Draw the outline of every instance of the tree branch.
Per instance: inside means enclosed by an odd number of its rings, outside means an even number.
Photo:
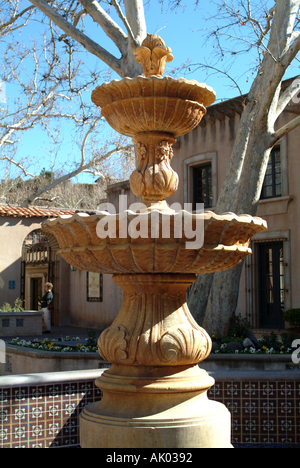
[[[85,9],[90,15],[93,19],[96,22],[100,25],[106,34],[115,44],[119,49],[122,55],[125,55],[126,51],[126,47],[127,37],[123,31],[112,19],[105,11],[96,0],[80,0],[80,2]]]
[[[300,125],[300,116],[298,116],[280,129],[274,133],[273,138],[273,146],[284,136],[296,128]]]
[[[19,13],[15,15],[12,16],[10,20],[5,23],[0,24],[0,34],[3,35],[9,32],[15,31],[15,30],[20,28],[25,25],[26,25],[33,11],[34,7],[35,6],[31,6],[26,8]],[[23,24],[14,28],[11,28],[7,31],[7,28],[13,24],[20,18],[28,12],[30,12],[28,16]]]
[[[43,12],[47,16],[59,27],[67,34],[82,45],[88,51],[103,61],[109,66],[117,73],[121,76],[123,76],[121,67],[120,60],[115,57],[105,49],[91,39],[67,21],[58,13],[43,0],[28,0]]]
[[[267,17],[267,24],[264,30],[262,32],[261,30],[261,35],[257,43],[258,46],[262,45],[264,39],[269,31],[270,31],[273,17],[276,10],[276,7],[272,7],[274,8],[271,8]]]
[[[287,52],[285,54],[282,59],[282,63],[283,62],[287,64],[286,67],[290,65],[291,63],[296,57],[300,50],[300,34],[294,41],[291,45]]]
[[[133,32],[127,19],[123,13],[121,8],[120,5],[117,0],[111,0],[112,4],[115,8],[120,18],[124,24],[127,30],[128,34],[131,38],[135,46],[138,47],[139,45],[134,36]]]
[[[118,147],[101,156],[97,157],[97,156],[90,161],[86,165],[81,165],[75,170],[55,180],[49,184],[43,187],[33,194],[29,196],[22,206],[28,206],[38,197],[42,194],[55,187],[72,178],[94,166],[94,165],[99,163],[113,155],[128,150],[129,146],[123,147]]]
[[[147,33],[147,29],[145,19],[144,8],[142,0],[124,0],[125,11],[128,22],[135,38],[136,44],[140,45],[145,38]]]
[[[295,79],[291,85],[282,93],[278,101],[277,110],[277,114],[276,119],[278,118],[280,114],[281,114],[292,99],[299,93],[300,89],[300,75],[299,77]]]
[[[37,176],[29,172],[27,172],[23,165],[19,162],[18,162],[11,158],[7,156],[2,156],[1,155],[0,160],[6,161],[5,160],[19,168],[24,174],[26,178],[28,176],[32,177],[36,177]]]

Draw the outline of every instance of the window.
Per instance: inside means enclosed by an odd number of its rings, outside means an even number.
[[[285,307],[285,290],[284,271],[283,248],[283,242],[279,241],[258,244],[258,268],[259,306],[260,328],[276,328],[280,329],[284,328],[283,312]]]
[[[282,196],[282,192],[281,169],[281,159],[280,148],[275,148],[271,152],[268,164],[264,181],[261,194],[261,199],[273,198]]]
[[[96,273],[92,272],[87,272],[87,302],[103,302],[103,274]]]
[[[212,168],[211,163],[207,165],[193,168],[193,210],[196,210],[196,203],[203,203],[205,208],[212,208],[212,195],[213,197],[212,188]]]
[[[8,319],[2,319],[2,326],[3,328],[8,327],[10,327],[10,320]]]
[[[16,319],[16,327],[22,327],[24,326],[24,322],[23,319]]]

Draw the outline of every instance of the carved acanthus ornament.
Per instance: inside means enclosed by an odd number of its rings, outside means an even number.
[[[144,41],[143,40],[142,46],[135,49],[133,53],[136,55],[137,62],[141,63],[143,68],[143,73],[145,77],[149,77],[155,75],[162,76],[164,72],[166,62],[171,62],[174,58],[169,47],[166,47],[164,42],[159,36],[155,35],[149,35],[149,33]]]
[[[166,160],[171,160],[173,156],[173,152],[172,145],[167,141],[162,141],[162,142],[157,144],[156,147],[156,159],[161,161]]]
[[[110,328],[101,334],[98,342],[99,352],[108,361],[117,364],[144,366],[167,366],[190,365],[204,360],[209,354],[211,350],[211,340],[205,331],[192,319],[186,303],[185,293],[187,288],[194,280],[194,275],[136,275],[134,284],[132,285],[127,275],[116,275],[112,278],[123,289],[123,304],[118,316]],[[152,292],[157,286],[160,292]]]
[[[137,168],[130,177],[131,189],[135,195],[143,198],[143,202],[147,201],[152,202],[160,201],[174,194],[178,187],[178,175],[172,168],[170,164],[173,154],[172,145],[176,140],[166,134],[162,141],[162,135],[157,132],[153,132],[150,134],[141,134],[133,139],[135,145],[137,158],[139,163]]]
[[[137,142],[135,146],[136,154],[137,157],[139,161],[143,161],[146,158],[147,154],[147,149],[145,145],[139,142]]]

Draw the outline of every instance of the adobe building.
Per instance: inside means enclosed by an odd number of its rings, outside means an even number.
[[[284,137],[278,143],[271,153],[260,200],[257,215],[267,221],[269,230],[254,236],[252,246],[253,254],[246,259],[241,279],[237,313],[248,319],[253,329],[284,329],[283,310],[300,307],[300,257],[299,240],[300,230],[300,185],[299,181],[300,167],[300,130],[297,128]],[[174,146],[174,156],[172,160],[172,167],[179,175],[180,180],[178,192],[168,199],[168,203],[203,203],[206,210],[214,210],[225,177],[241,115],[243,110],[242,96],[210,107],[199,126],[190,133],[179,138]],[[300,113],[300,105],[289,105],[278,121],[280,127]]]
[[[76,211],[35,208],[31,207],[27,208],[15,207],[0,204],[0,309],[5,301],[13,305],[17,298],[22,298],[25,310],[38,310],[38,300],[44,293],[44,284],[49,281],[54,284],[54,309],[52,313],[52,326],[75,326],[93,329],[104,329],[109,326],[116,316],[120,308],[122,300],[122,292],[112,281],[110,275],[103,275],[77,270],[68,264],[57,254],[58,244],[55,238],[51,236],[45,237],[41,231],[42,224],[46,219],[66,215],[72,215]]]

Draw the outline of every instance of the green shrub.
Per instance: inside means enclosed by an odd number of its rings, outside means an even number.
[[[14,312],[23,312],[24,310],[24,308],[22,308],[23,302],[23,300],[19,298],[18,297],[15,301],[13,309]]]
[[[250,324],[247,320],[246,318],[242,318],[241,314],[233,316],[231,320],[230,325],[228,332],[228,336],[232,336],[231,337],[235,336],[241,338],[245,338],[247,337],[247,333],[250,328]]]
[[[292,344],[295,340],[299,338],[299,336],[298,335],[294,333],[284,332],[283,334],[282,332],[281,338],[283,345],[286,349],[291,348],[292,348]]]
[[[3,304],[0,310],[1,312],[8,313],[13,311],[12,306],[8,303],[7,302]]]
[[[9,303],[5,302],[3,305],[0,309],[0,311],[5,313],[16,312],[23,312],[24,310],[22,307],[23,302],[24,301],[19,298],[18,297],[15,301],[13,308]]]
[[[284,320],[289,323],[291,327],[300,327],[300,310],[299,308],[297,309],[290,309],[285,311],[284,314]]]
[[[275,348],[280,348],[281,344],[281,342],[278,336],[272,330],[271,334],[267,334],[263,335],[262,339],[260,342],[260,343],[262,347],[264,346],[270,349],[270,348],[277,349]]]

